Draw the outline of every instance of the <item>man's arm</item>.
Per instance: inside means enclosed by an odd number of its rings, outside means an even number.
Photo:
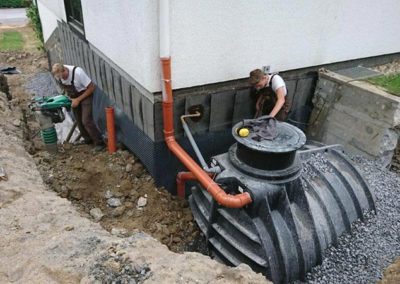
[[[80,103],[82,101],[88,97],[92,95],[95,89],[96,88],[94,83],[92,82],[90,82],[90,83],[87,87],[83,94],[78,97],[79,98],[72,99],[72,103],[71,106],[73,107],[77,107]]]
[[[278,112],[280,111],[283,106],[285,102],[285,92],[284,88],[286,87],[281,87],[276,90],[277,100],[277,101],[274,107],[270,113],[269,115],[273,117],[275,117]]]

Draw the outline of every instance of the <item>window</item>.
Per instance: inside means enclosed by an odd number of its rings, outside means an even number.
[[[67,19],[68,23],[76,30],[82,34],[84,34],[84,25],[83,20],[82,9],[81,0],[64,0],[65,7]]]

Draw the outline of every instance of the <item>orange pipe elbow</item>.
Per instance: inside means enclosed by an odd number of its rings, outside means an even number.
[[[112,107],[107,107],[105,108],[106,116],[106,124],[108,136],[108,150],[109,154],[116,152],[116,138],[115,129],[114,112],[114,108]]]
[[[193,180],[197,180],[197,177],[191,172],[179,172],[177,175],[176,181],[177,183],[177,195],[182,199],[186,198],[185,197],[185,185],[186,181]],[[214,176],[214,173],[208,173],[209,176],[212,177]]]
[[[166,144],[170,150],[189,170],[193,175],[212,196],[220,204],[226,207],[235,208],[241,208],[253,202],[249,193],[243,193],[235,195],[229,195],[222,189],[210,178],[209,174],[204,171],[186,152],[176,141],[174,136],[173,121],[173,103],[171,77],[171,62],[170,58],[161,58],[163,79],[164,84],[163,101],[164,136]],[[179,190],[182,195],[182,186]]]

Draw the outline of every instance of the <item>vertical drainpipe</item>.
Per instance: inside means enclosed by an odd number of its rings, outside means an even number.
[[[189,170],[218,203],[226,207],[235,208],[240,208],[253,202],[252,201],[250,194],[246,192],[235,195],[226,194],[226,192],[217,184],[209,176],[186,152],[176,141],[174,135],[173,106],[173,102],[171,78],[170,34],[170,18],[169,11],[170,9],[169,0],[159,0],[159,23],[160,59],[162,67],[162,94],[164,135],[165,141],[169,149]]]

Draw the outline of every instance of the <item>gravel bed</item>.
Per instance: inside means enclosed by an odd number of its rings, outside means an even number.
[[[329,248],[325,253],[325,256],[322,264],[314,268],[306,277],[305,283],[374,283],[382,278],[384,269],[400,256],[400,175],[381,168],[373,161],[360,157],[354,157],[352,160],[369,184],[376,197],[377,215],[372,212],[366,214],[366,218],[364,222],[359,221],[353,224],[353,228],[350,234],[341,235],[338,246]]]
[[[27,82],[25,86],[26,91],[33,96],[41,97],[46,96],[54,96],[59,94],[56,84],[50,72],[43,72],[35,75],[29,80]]]

